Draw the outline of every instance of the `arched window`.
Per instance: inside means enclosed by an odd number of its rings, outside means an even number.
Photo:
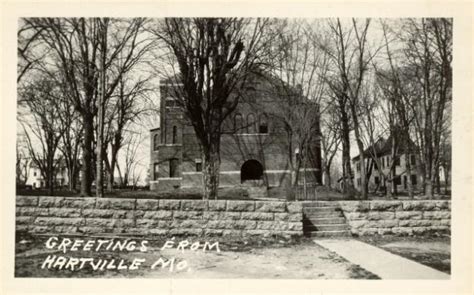
[[[154,150],[157,150],[158,149],[159,141],[158,134],[155,134],[153,138],[153,144]]]
[[[235,133],[242,133],[243,131],[243,118],[241,114],[239,113],[237,113],[234,118],[234,129]]]
[[[247,123],[248,133],[252,134],[256,133],[256,122],[255,115],[251,113],[247,117]]]
[[[172,135],[172,144],[176,144],[177,142],[177,126],[173,126]]]
[[[267,134],[269,132],[268,129],[268,118],[266,114],[262,114],[259,119],[259,128],[258,132],[260,133]]]

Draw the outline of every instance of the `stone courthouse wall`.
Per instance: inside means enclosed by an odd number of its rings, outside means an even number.
[[[416,235],[434,232],[450,232],[451,216],[451,201],[441,201],[427,200],[425,201],[342,201],[338,202],[351,229],[352,234],[361,235],[385,234],[406,235]]]
[[[16,216],[17,230],[25,230],[31,233],[62,234],[76,235],[103,234],[109,234],[139,236],[170,235],[250,236],[254,235],[267,236],[273,235],[286,237],[302,235],[302,204],[293,202],[265,201],[232,201],[220,200],[214,201],[192,200],[148,200],[103,198],[103,199],[88,198],[16,196]]]

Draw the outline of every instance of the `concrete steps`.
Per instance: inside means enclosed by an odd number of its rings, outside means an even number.
[[[351,237],[350,229],[340,208],[336,203],[330,202],[312,202],[303,204],[303,231],[306,236],[319,238],[336,237]]]

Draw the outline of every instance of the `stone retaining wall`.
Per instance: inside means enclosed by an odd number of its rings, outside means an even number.
[[[431,200],[413,201],[340,201],[338,202],[351,229],[352,234],[359,235],[385,234],[406,235],[415,235],[433,232],[450,232],[451,216],[451,201],[445,201]]]
[[[219,200],[210,201],[198,200],[153,200],[105,198],[101,199],[89,198],[16,196],[16,216],[17,230],[25,230],[31,233],[64,234],[76,235],[103,234],[130,235],[134,236],[151,235],[189,235],[232,236],[269,236],[273,235],[286,237],[302,235],[302,204],[294,202],[268,201],[241,201]]]

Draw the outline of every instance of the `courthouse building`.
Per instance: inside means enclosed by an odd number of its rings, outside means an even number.
[[[252,85],[242,96],[236,109],[226,120],[222,127],[221,145],[220,188],[240,187],[254,190],[258,187],[266,196],[284,198],[296,176],[294,167],[297,157],[303,157],[298,177],[300,183],[316,185],[321,183],[321,153],[319,139],[319,119],[314,120],[316,136],[304,150],[308,152],[302,154],[289,139],[289,130],[285,112],[298,110],[288,105],[288,100],[283,99],[271,79],[259,77],[254,79]],[[181,87],[180,83],[176,83],[169,79],[160,82],[160,127],[151,130],[150,190],[170,191],[182,188],[201,190],[203,181],[202,176],[203,165],[199,143],[189,120],[178,105],[173,87]],[[309,100],[298,98],[299,104],[310,104]]]

